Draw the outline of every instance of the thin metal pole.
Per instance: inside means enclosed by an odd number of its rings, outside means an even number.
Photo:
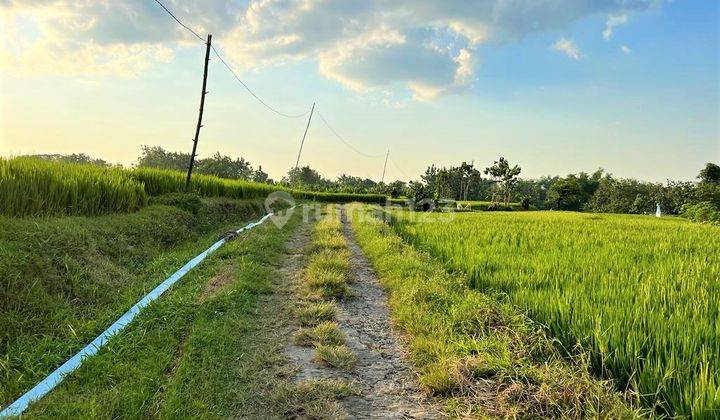
[[[313,103],[308,121],[303,135],[299,151],[296,162],[295,168],[297,169],[299,164],[299,161],[301,156],[302,150],[304,143],[309,127],[313,115],[315,104],[316,103]]]
[[[189,189],[193,167],[195,162],[197,145],[199,138],[200,130],[202,126],[202,120],[204,107],[205,97],[208,92],[206,91],[208,71],[209,57],[211,46],[212,35],[208,34],[206,45],[206,53],[205,58],[203,80],[201,97],[198,120],[196,130],[195,136],[193,140],[193,146],[188,169],[185,185],[186,193]]]
[[[389,155],[389,149],[386,154],[386,158],[384,164],[382,176],[381,181],[381,183],[384,183],[384,177],[386,172],[386,168]]]

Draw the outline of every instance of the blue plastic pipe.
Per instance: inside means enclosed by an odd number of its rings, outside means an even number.
[[[118,333],[131,323],[138,313],[151,302],[159,297],[188,272],[225,243],[228,239],[224,238],[216,242],[206,250],[189,261],[182,267],[161,283],[139,301],[109,327],[90,343],[23,395],[0,412],[0,418],[18,416],[24,412],[30,404],[39,400],[63,381],[66,376],[79,368],[85,359],[94,355],[105,345],[112,336]],[[273,213],[269,213],[259,220],[237,230],[237,234],[255,227],[266,221]]]

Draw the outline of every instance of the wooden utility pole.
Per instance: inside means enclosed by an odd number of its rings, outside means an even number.
[[[389,155],[389,149],[386,154],[386,158],[384,164],[382,176],[381,181],[381,183],[384,183],[384,177],[386,172],[386,168]]]
[[[189,190],[192,172],[195,161],[197,145],[199,138],[200,130],[202,126],[202,120],[204,107],[205,97],[208,92],[206,91],[209,59],[212,35],[208,33],[207,39],[202,88],[201,98],[198,119],[195,136],[193,140],[193,146],[188,169],[185,185],[185,193]]]
[[[313,115],[315,104],[316,103],[313,103],[309,117],[302,139],[299,151],[296,162],[295,168],[297,169],[299,164],[299,162],[301,155],[303,146],[309,127]]]

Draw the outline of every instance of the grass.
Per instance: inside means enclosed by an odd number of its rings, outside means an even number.
[[[136,211],[146,205],[150,196],[185,192],[185,172],[147,168],[128,169],[118,168],[104,168],[91,165],[69,164],[22,157],[11,159],[0,158],[0,214],[19,217],[27,216],[94,215]],[[371,203],[382,203],[386,199],[383,195],[326,193],[293,190],[282,186],[220,178],[207,175],[193,174],[189,192],[205,197],[219,197],[235,199],[245,199],[264,198],[274,191],[286,191],[296,198],[324,202],[342,202],[357,201]]]
[[[176,207],[154,205],[132,214],[95,217],[71,217],[55,219],[20,219],[0,217],[0,270],[3,274],[0,285],[0,405],[5,405],[20,395],[91,340],[140,298],[168,275],[216,240],[219,233],[262,214],[263,208],[260,202],[241,202],[216,199],[202,202],[195,213]]]
[[[279,383],[270,397],[269,406],[273,407],[275,413],[283,414],[277,418],[325,419],[337,419],[346,418],[347,414],[339,402],[340,399],[357,394],[356,390],[345,381],[339,380],[308,380],[295,384]],[[259,418],[269,418],[269,412],[260,413]]]
[[[330,321],[324,321],[313,327],[305,327],[298,330],[295,336],[295,340],[296,344],[304,346],[339,346],[345,342],[345,335],[341,332],[337,323]]]
[[[460,204],[464,208],[475,211],[491,211],[493,206],[491,201],[467,201],[459,200],[454,203]],[[394,198],[389,200],[390,204],[405,206],[408,204],[408,198]],[[509,210],[522,210],[522,205],[519,203],[510,202],[509,205]],[[499,203],[498,207],[502,210],[504,210],[504,203]],[[440,208],[445,207],[441,203]]]
[[[320,344],[316,346],[315,353],[315,359],[321,363],[330,367],[341,369],[349,369],[356,363],[357,359],[353,352],[346,345],[332,345]]]
[[[332,206],[327,206],[324,212],[325,216],[314,225],[312,241],[309,247],[310,253],[309,262],[303,274],[303,290],[299,299],[301,303],[297,312],[301,325],[307,325],[298,330],[295,336],[295,341],[298,345],[315,347],[315,361],[331,367],[347,369],[354,365],[356,357],[345,344],[346,339],[335,320],[337,313],[337,308],[334,303],[334,299],[346,299],[352,296],[348,283],[350,278],[350,254],[342,228],[339,210]]]
[[[438,397],[451,417],[560,418],[631,418],[640,415],[606,383],[592,378],[582,356],[568,361],[542,330],[506,299],[471,288],[467,277],[460,272],[448,273],[443,264],[403,241],[390,226],[375,217],[365,217],[364,207],[354,207],[351,211],[351,221],[361,248],[372,263],[381,283],[388,292],[391,315],[395,325],[406,334],[410,362],[419,374],[419,379],[428,392]]]
[[[282,230],[271,224],[265,224],[243,234],[243,238],[231,241],[191,272],[162,298],[146,309],[128,329],[109,343],[98,355],[86,361],[82,368],[28,412],[29,416],[47,418],[95,417],[104,418],[228,418],[255,412],[259,409],[258,397],[262,395],[262,409],[257,416],[283,417],[284,413],[336,409],[335,396],[350,392],[344,384],[322,382],[291,385],[282,379],[282,364],[276,366],[278,354],[276,344],[266,339],[271,321],[260,316],[258,306],[261,299],[272,292],[271,280],[285,248],[285,243],[300,222],[297,214]],[[207,295],[208,285],[217,276],[225,276],[229,270],[233,281]],[[272,365],[272,375],[267,374]]]
[[[17,158],[10,160],[0,158],[0,214],[16,216],[47,215],[94,215],[118,212],[130,212],[138,210],[147,204],[148,198],[141,184],[131,177],[128,172],[120,169],[110,169],[89,165],[76,165],[25,158]]]
[[[304,274],[305,284],[311,294],[321,299],[342,299],[350,297],[352,293],[348,285],[350,268],[350,255],[342,230],[342,226],[338,215],[325,217],[315,225],[311,247],[312,255]]]
[[[718,304],[720,300],[720,259],[720,227],[694,224],[678,219],[661,219],[639,216],[546,212],[508,213],[459,214],[451,223],[414,223],[398,217],[393,225],[407,240],[442,260],[450,271],[465,273],[470,289],[502,293],[539,322],[571,352],[578,345],[589,354],[589,362],[594,372],[603,377],[614,379],[618,389],[630,389],[639,395],[644,405],[659,414],[697,418],[714,418],[720,410],[720,314]]]
[[[308,327],[309,326],[315,326],[325,321],[331,321],[335,319],[337,315],[337,308],[332,302],[320,302],[316,303],[309,303],[297,310],[297,316],[302,326]]]

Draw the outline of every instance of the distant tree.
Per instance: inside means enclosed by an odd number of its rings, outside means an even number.
[[[573,176],[572,178],[560,179],[554,182],[550,187],[547,195],[547,199],[556,210],[580,210],[582,194],[583,194],[579,180]]]
[[[432,190],[432,191],[437,192],[437,175],[439,170],[434,164],[430,164],[432,165],[426,169],[425,174],[421,175],[422,181],[426,184],[423,184]]]
[[[136,165],[139,167],[148,167],[171,170],[186,171],[189,163],[190,154],[167,151],[161,147],[157,146],[153,146],[141,145],[141,154]]]
[[[242,158],[234,158],[217,153],[209,157],[196,160],[194,169],[195,173],[216,176],[229,179],[235,179],[250,180],[255,177],[255,172],[249,162]],[[170,152],[158,146],[149,146],[143,145],[141,155],[138,159],[137,166],[182,171],[186,171],[189,164],[190,157],[189,153]]]
[[[335,189],[340,192],[351,193],[365,193],[375,189],[378,184],[373,180],[342,174],[335,182]]]
[[[532,202],[532,197],[528,195],[526,195],[522,197],[520,202],[523,209],[524,210],[529,210]]]
[[[302,166],[304,167],[293,168],[288,172],[287,176],[282,179],[287,184],[293,186],[306,188],[314,190],[323,190],[329,188],[332,182],[324,178],[315,170],[307,166]]]
[[[114,166],[102,159],[93,158],[84,153],[79,154],[71,154],[67,155],[57,154],[44,154],[28,155],[28,157],[51,161],[78,164],[89,164],[104,167],[109,167]]]
[[[268,174],[264,172],[261,165],[259,165],[257,170],[254,171],[252,177],[252,181],[262,183],[273,183],[271,179],[269,179]]]
[[[250,163],[242,158],[233,159],[228,156],[222,155],[218,152],[210,157],[198,160],[196,168],[197,173],[216,176],[224,178],[249,180],[253,178],[255,172]]]
[[[491,176],[493,181],[499,188],[505,207],[508,207],[513,190],[518,181],[518,176],[521,172],[521,168],[517,165],[511,167],[508,161],[504,157],[500,157],[493,165],[485,169],[484,173]],[[494,192],[492,198],[492,203],[497,205],[497,196]]]
[[[436,201],[435,190],[424,182],[415,181],[411,181],[408,186],[408,195],[414,201],[415,210],[423,211],[427,211],[434,207]]]
[[[716,164],[712,163],[707,163],[705,167],[701,170],[698,176],[702,183],[720,183],[720,166]]]
[[[407,195],[407,185],[405,182],[397,180],[388,185],[389,192],[388,190],[389,195],[393,198],[398,198],[403,195]]]

